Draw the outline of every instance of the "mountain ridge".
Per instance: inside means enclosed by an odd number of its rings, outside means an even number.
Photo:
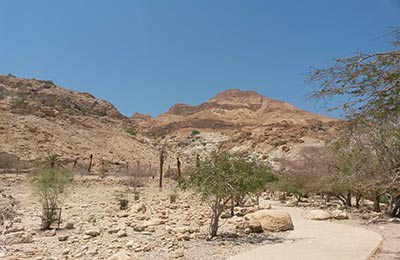
[[[211,151],[223,147],[228,150],[258,157],[264,159],[275,153],[273,156],[284,156],[304,145],[319,144],[333,138],[340,129],[341,121],[299,109],[286,102],[265,97],[254,91],[244,91],[237,89],[230,89],[217,94],[199,105],[175,104],[166,112],[156,117],[140,113],[136,113],[129,118],[120,113],[110,102],[99,99],[88,93],[67,90],[49,81],[30,79],[22,79],[6,76],[0,76],[0,140],[3,144],[0,152],[15,154],[23,159],[30,160],[43,159],[50,153],[57,153],[63,158],[71,161],[78,157],[88,158],[91,153],[98,160],[121,162],[144,161],[156,165],[160,149],[169,149],[171,164],[175,156],[181,156],[188,164],[198,154],[205,155]]]

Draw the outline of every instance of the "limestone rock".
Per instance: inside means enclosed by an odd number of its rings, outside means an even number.
[[[43,233],[45,237],[51,237],[56,235],[56,230],[54,229],[50,230],[43,231],[45,232]]]
[[[124,230],[120,230],[117,234],[117,236],[118,238],[127,237],[127,232]]]
[[[61,235],[59,236],[58,237],[58,241],[66,241],[67,240],[69,236],[67,235]]]
[[[290,216],[287,212],[270,210],[260,210],[253,213],[248,214],[244,217],[249,226],[254,225],[254,228],[259,223],[264,231],[277,232],[291,230],[295,229],[294,228],[292,220]]]
[[[328,212],[324,210],[316,209],[317,210],[312,210],[307,213],[307,218],[313,220],[327,220],[332,218],[331,214]]]
[[[16,232],[5,235],[4,242],[7,245],[17,244],[32,243],[33,241],[33,239],[31,233],[22,231],[20,232]]]
[[[252,222],[254,223],[250,223],[248,227],[250,229],[251,233],[263,233],[263,228],[261,224],[262,223],[256,222]]]
[[[90,229],[92,230],[87,230],[83,233],[86,235],[93,237],[99,236],[100,234],[100,230],[96,229]]]
[[[337,220],[342,220],[350,218],[348,217],[348,213],[345,211],[339,210],[335,210],[331,213],[333,217],[333,218]]]
[[[74,229],[74,222],[69,221],[69,222],[66,223],[65,228],[66,229]]]
[[[183,250],[179,250],[175,252],[173,256],[175,258],[180,258],[184,257],[184,253]]]

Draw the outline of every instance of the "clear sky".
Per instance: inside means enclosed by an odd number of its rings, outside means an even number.
[[[306,96],[315,86],[305,85],[310,67],[328,67],[334,58],[349,55],[358,50],[367,52],[387,49],[391,38],[381,36],[391,31],[391,27],[400,26],[400,0],[279,0],[272,1],[264,0],[106,0],[0,0],[0,75],[9,73],[26,78],[49,79],[61,86],[73,90],[89,92],[100,98],[110,101],[124,114],[129,116],[137,111],[155,116],[163,112],[176,103],[200,104],[224,89],[234,88],[254,90],[268,97],[286,101],[307,110],[327,114],[321,106],[306,100]]]

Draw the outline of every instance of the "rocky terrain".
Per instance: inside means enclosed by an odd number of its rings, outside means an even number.
[[[239,207],[234,210],[238,216],[230,220],[225,219],[220,232],[221,236],[211,241],[207,241],[209,218],[210,211],[208,205],[192,194],[179,192],[176,201],[171,201],[170,197],[174,187],[173,183],[167,183],[163,191],[156,188],[157,182],[150,179],[146,181],[146,187],[139,189],[139,197],[135,199],[134,193],[126,186],[120,184],[118,179],[110,178],[102,180],[90,176],[76,179],[73,189],[69,191],[62,210],[62,221],[58,230],[40,230],[41,223],[40,214],[41,206],[27,181],[24,177],[2,177],[0,187],[2,194],[11,194],[17,202],[14,207],[16,214],[11,223],[6,221],[3,227],[4,234],[0,239],[0,245],[4,250],[0,250],[0,259],[111,259],[224,259],[228,256],[268,243],[278,243],[285,238],[288,232],[274,233],[249,233],[243,229],[239,230],[244,222],[244,214],[257,210],[255,206]],[[121,211],[115,196],[116,191],[122,191],[126,193],[129,199],[129,208]],[[1,201],[5,200],[4,196]]]
[[[67,193],[62,206],[62,218],[59,228],[56,223],[53,230],[41,230],[41,206],[27,178],[23,176],[17,177],[3,174],[0,181],[0,208],[10,216],[1,215],[0,259],[30,259],[41,260],[74,259],[128,259],[132,260],[149,259],[191,259],[195,260],[208,259],[219,260],[266,245],[278,245],[282,243],[295,243],[289,239],[293,225],[288,213],[292,207],[300,207],[304,209],[304,217],[322,223],[326,221],[360,227],[380,233],[384,238],[383,244],[373,259],[390,260],[400,256],[397,247],[399,240],[396,230],[399,224],[397,219],[390,220],[382,214],[373,213],[366,208],[358,209],[345,209],[334,201],[327,203],[317,198],[311,198],[300,203],[295,198],[279,202],[279,193],[275,196],[268,193],[262,194],[260,204],[256,205],[253,200],[248,200],[244,206],[234,208],[235,216],[231,217],[228,212],[222,215],[219,236],[211,240],[207,239],[211,211],[209,206],[196,195],[176,190],[174,182],[168,180],[162,190],[157,188],[157,180],[144,179],[144,187],[137,189],[121,184],[121,179],[112,177],[103,179],[93,176],[76,177],[74,185]],[[129,200],[128,208],[122,211],[116,196],[117,192],[124,192]],[[340,238],[340,234],[333,233],[333,241]],[[8,211],[3,210],[6,204],[10,206]],[[172,194],[178,195],[174,200],[170,199]]]
[[[157,144],[137,132],[136,125],[116,110],[114,106],[106,101],[98,99],[88,93],[80,93],[64,89],[48,81],[29,79],[20,79],[8,76],[0,76],[0,139],[1,145],[0,152],[16,155],[22,160],[41,160],[50,154],[57,154],[63,161],[71,162],[78,158],[78,162],[87,165],[91,154],[93,157],[94,168],[98,169],[102,161],[120,165],[130,162],[140,161],[144,164],[156,164],[158,157]]]

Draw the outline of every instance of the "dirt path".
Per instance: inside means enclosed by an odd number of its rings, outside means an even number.
[[[282,243],[263,246],[251,251],[228,258],[228,260],[258,260],[256,259],[283,260],[304,259],[311,260],[364,260],[369,258],[376,250],[379,246],[382,240],[382,236],[374,232],[356,227],[324,221],[319,221],[307,220],[304,216],[304,209],[298,208],[284,208],[275,203],[274,209],[280,209],[289,212],[294,223],[295,228]],[[270,201],[267,203],[274,203]]]

